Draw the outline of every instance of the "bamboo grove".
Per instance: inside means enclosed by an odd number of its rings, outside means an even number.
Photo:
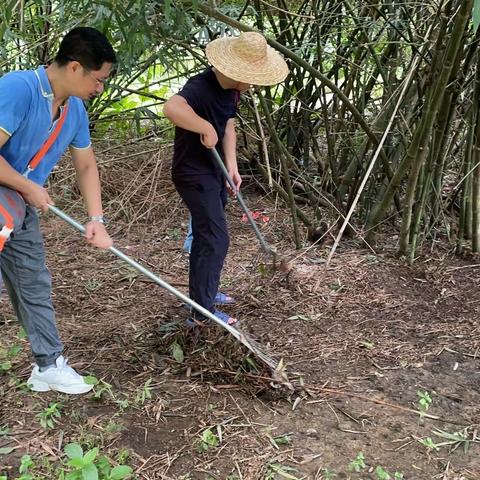
[[[257,90],[257,95],[246,98],[240,116],[242,168],[250,170],[264,190],[278,194],[290,208],[295,242],[300,247],[306,231],[313,240],[320,224],[340,225],[349,213],[348,232],[371,244],[380,234],[398,235],[398,252],[413,261],[422,249],[446,240],[460,253],[466,248],[480,252],[480,56],[477,33],[471,18],[480,15],[478,0],[439,0],[435,1],[397,0],[258,0],[214,2],[164,0],[96,1],[8,0],[0,19],[0,34],[3,40],[0,52],[0,67],[3,72],[48,61],[48,53],[61,33],[78,24],[89,24],[108,32],[119,51],[122,62],[108,94],[89,107],[98,123],[122,119],[158,130],[165,123],[153,107],[163,103],[166,90],[161,88],[204,67],[203,47],[214,36],[250,30],[262,31],[289,62],[290,74],[281,87]],[[146,103],[112,111],[112,106],[133,94],[140,94]]]

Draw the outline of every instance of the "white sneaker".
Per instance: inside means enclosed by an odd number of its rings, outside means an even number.
[[[38,365],[35,365],[27,383],[33,391],[40,392],[44,392],[52,390],[70,394],[82,394],[91,390],[93,385],[86,384],[84,378],[80,375],[71,367],[67,364],[67,360],[61,355],[56,360],[56,365],[40,373]]]

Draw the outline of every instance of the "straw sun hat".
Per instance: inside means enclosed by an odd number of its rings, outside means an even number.
[[[206,56],[210,63],[219,71],[230,79],[245,83],[264,86],[277,84],[285,79],[289,71],[288,66],[280,54],[268,45],[265,38],[260,33],[252,32],[246,32],[237,37],[218,38],[209,43],[206,48]]]

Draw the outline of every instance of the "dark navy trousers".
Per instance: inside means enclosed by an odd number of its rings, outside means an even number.
[[[220,173],[218,174],[192,175],[185,175],[181,177],[173,177],[175,187],[190,211],[192,220],[193,240],[190,254],[189,271],[189,290],[190,298],[208,310],[214,312],[214,300],[218,290],[221,273],[229,245],[229,237],[225,214],[225,207],[227,200],[227,195],[225,181]],[[200,314],[194,313],[195,319],[203,319]]]

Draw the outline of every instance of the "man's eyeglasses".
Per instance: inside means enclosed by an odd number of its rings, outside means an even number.
[[[108,82],[108,79],[100,79],[96,77],[93,73],[80,62],[76,59],[72,57],[66,57],[71,61],[77,61],[82,66],[83,70],[95,80],[96,84],[96,87],[101,86],[105,87]]]
[[[93,78],[96,82],[96,86],[101,86],[105,87],[108,82],[108,79],[98,79],[95,75],[94,77],[93,73],[84,67],[82,66],[83,67],[85,72]]]

